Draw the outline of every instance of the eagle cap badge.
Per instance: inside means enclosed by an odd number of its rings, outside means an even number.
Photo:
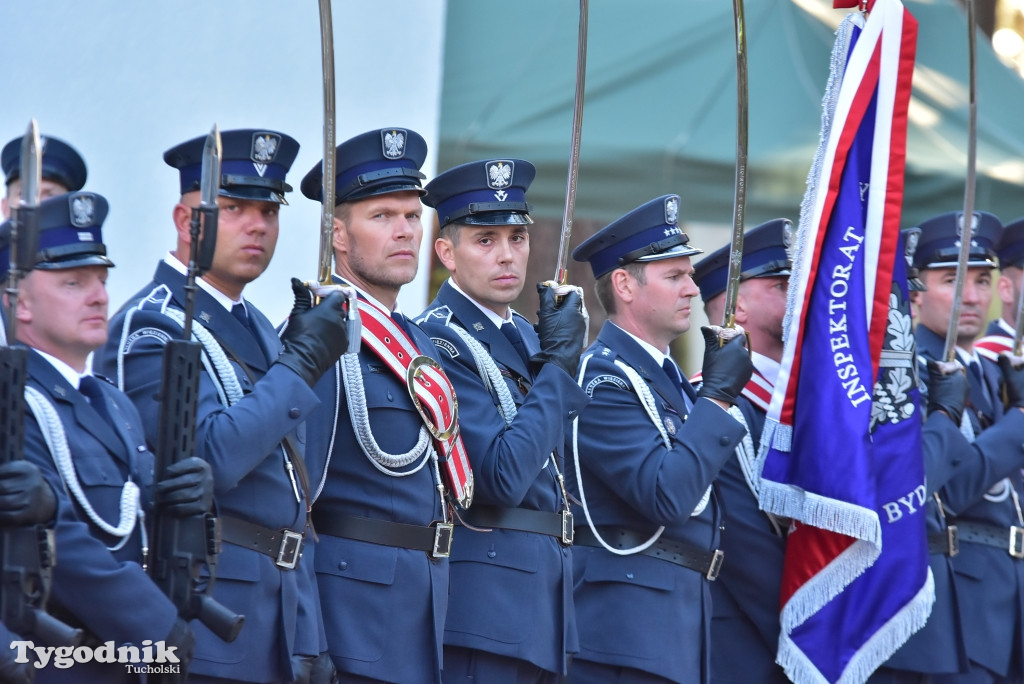
[[[405,153],[406,142],[408,138],[408,134],[406,130],[402,129],[386,129],[381,130],[382,150],[383,156],[389,159],[398,159],[403,157]]]
[[[267,132],[258,132],[253,135],[250,159],[256,164],[260,164],[265,165],[273,161],[280,146],[281,139],[279,135]]]
[[[514,174],[514,162],[507,160],[495,160],[486,163],[487,184],[491,189],[500,190],[509,186],[512,181]]]
[[[679,197],[676,195],[671,195],[665,199],[665,223],[668,224],[673,225],[677,224],[678,220]]]
[[[71,222],[74,227],[84,227],[91,226],[95,223],[94,218],[95,215],[94,210],[95,199],[94,195],[83,193],[79,193],[70,198],[70,216]]]

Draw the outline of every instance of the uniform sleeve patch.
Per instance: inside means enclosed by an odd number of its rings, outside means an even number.
[[[140,340],[147,338],[154,338],[163,346],[171,339],[169,334],[166,331],[151,327],[145,327],[131,333],[126,340],[123,349],[124,354],[130,352],[134,344]]]
[[[431,340],[437,348],[443,350],[448,353],[449,357],[454,359],[460,355],[453,343],[446,339],[437,337],[432,337]]]
[[[610,374],[605,374],[594,377],[584,388],[588,396],[593,396],[594,389],[601,384],[609,383],[615,385],[621,389],[628,390],[629,386],[626,380],[616,375]]]

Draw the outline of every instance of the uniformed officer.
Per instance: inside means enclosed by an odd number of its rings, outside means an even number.
[[[1024,372],[1001,359],[999,366],[979,358],[973,342],[982,330],[992,294],[992,272],[1002,225],[994,215],[977,211],[971,221],[965,222],[961,212],[949,212],[923,222],[915,260],[926,290],[911,294],[918,316],[916,335],[920,360],[942,360],[944,341],[953,304],[956,265],[963,238],[972,240],[956,334],[956,357],[967,369],[969,400],[963,415],[963,430],[973,438],[973,450],[963,454],[938,494],[948,524],[955,525],[960,552],[950,559],[954,573],[956,605],[965,651],[958,664],[961,674],[935,674],[934,682],[1018,682],[1024,677],[1021,661],[1024,645],[1021,627],[1024,580],[1024,520],[1021,515],[1020,496],[1024,489],[1020,470],[1024,462],[1019,436],[1024,433]],[[922,672],[949,672],[949,668],[937,669],[934,662],[955,657],[945,649],[930,648],[917,659],[931,658],[934,663]],[[1009,400],[1006,413],[1000,399],[1000,385],[1006,388]],[[936,371],[935,365],[920,365],[923,378]]]
[[[100,231],[109,206],[102,196],[82,191],[47,199],[39,207],[41,232],[34,270],[21,280],[16,317],[16,340],[29,348],[24,453],[43,473],[59,500],[54,532],[59,553],[53,576],[50,611],[67,623],[87,630],[91,643],[141,644],[147,639],[175,646],[179,656],[190,653],[193,637],[187,624],[178,618],[175,606],[147,576],[143,567],[147,537],[145,514],[154,504],[153,457],[147,448],[140,418],[130,400],[107,381],[87,371],[87,357],[107,340],[107,272],[111,264]],[[208,511],[213,493],[209,467],[198,458],[189,458],[174,466],[171,478],[157,484],[155,494],[171,514],[192,515]],[[123,664],[77,663],[69,670],[56,669],[51,658],[48,667],[39,672],[37,681],[138,681]],[[6,277],[9,260],[10,222],[0,227],[0,280]]]
[[[576,512],[577,527],[573,558],[580,650],[569,671],[570,682],[697,682],[709,680],[710,581],[716,577],[722,560],[719,545],[720,506],[710,486],[746,431],[727,411],[751,376],[752,365],[740,334],[721,346],[716,328],[702,328],[705,344],[702,390],[695,394],[668,353],[670,343],[690,328],[690,301],[698,292],[689,258],[699,252],[678,225],[679,196],[666,194],[642,205],[598,232],[573,251],[574,260],[589,261],[596,279],[596,296],[610,317],[582,358],[578,378],[592,400],[580,415],[571,437],[575,460],[576,495],[583,504]]]
[[[1001,352],[1011,350],[1017,322],[1021,288],[1024,271],[1024,217],[1005,225],[996,248],[999,265],[1000,275],[996,283],[996,291],[1001,304],[1001,318],[990,321],[983,337],[977,340],[976,347],[980,355],[995,362]]]
[[[558,682],[566,670],[566,654],[577,651],[569,544],[573,527],[564,485],[562,449],[566,424],[588,401],[574,376],[586,337],[581,295],[575,289],[559,300],[551,286],[541,284],[538,330],[509,306],[522,291],[530,250],[529,217],[526,192],[536,173],[532,163],[517,159],[494,159],[467,163],[444,172],[427,185],[423,203],[436,209],[441,228],[434,250],[451,275],[418,321],[441,352],[459,400],[461,433],[469,453],[476,482],[474,505],[461,516],[466,525],[454,531],[448,613],[445,631],[444,682]]]
[[[345,681],[440,682],[443,637],[449,584],[450,516],[441,492],[447,489],[440,452],[456,458],[454,440],[437,438],[455,426],[435,417],[423,418],[409,395],[412,388],[424,410],[446,397],[422,394],[423,384],[409,380],[410,367],[417,378],[434,364],[438,354],[428,335],[396,309],[399,290],[415,277],[422,234],[421,166],[426,155],[426,143],[419,134],[403,128],[385,128],[360,134],[337,146],[333,243],[336,282],[357,289],[363,340],[358,352],[348,353],[315,389],[324,402],[309,421],[310,469],[326,474],[316,487],[314,522],[319,536],[315,561],[330,654]],[[322,201],[322,166],[318,162],[303,179],[301,189],[308,198]],[[433,370],[432,390],[451,390],[448,379]]]
[[[41,167],[40,200],[61,194],[80,190],[85,184],[87,177],[87,167],[82,157],[74,147],[58,138],[50,137],[41,137]],[[20,172],[22,136],[8,142],[0,153],[0,161],[6,182],[6,196],[0,199],[0,211],[5,219],[10,217],[10,208],[17,203],[21,187]]]
[[[279,211],[290,188],[285,176],[297,153],[299,143],[283,133],[262,129],[223,130],[218,233],[212,267],[197,283],[193,337],[203,344],[205,361],[199,382],[196,437],[197,453],[213,466],[216,499],[223,540],[212,598],[246,618],[240,637],[227,644],[198,622],[192,623],[198,639],[191,681],[234,680],[260,682],[307,681],[329,676],[316,668],[329,665],[321,630],[315,580],[309,563],[301,562],[307,527],[308,485],[303,459],[303,422],[319,402],[311,388],[346,346],[340,297],[328,297],[317,307],[293,311],[288,331],[279,340],[274,327],[253,303],[243,298],[243,288],[262,274],[270,262],[279,236]],[[202,152],[206,135],[177,145],[165,153],[164,161],[179,172],[181,198],[172,211],[177,245],[158,265],[153,280],[129,300],[112,320],[110,340],[96,359],[97,367],[118,380],[140,410],[151,443],[156,440],[161,408],[158,398],[165,341],[182,335],[192,210],[198,206]]]
[[[718,474],[715,487],[726,518],[720,546],[728,559],[711,588],[713,615],[711,626],[711,680],[717,682],[789,682],[781,667],[774,662],[780,633],[779,604],[787,522],[758,509],[759,480],[755,463],[759,450],[761,435],[783,353],[783,328],[791,263],[788,252],[793,224],[782,217],[754,227],[745,233],[740,282],[734,319],[748,333],[754,373],[735,402],[749,433]],[[699,288],[708,319],[715,323],[723,320],[730,251],[729,243],[698,261],[693,278]]]

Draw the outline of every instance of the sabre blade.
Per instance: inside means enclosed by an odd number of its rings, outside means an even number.
[[[317,282],[321,285],[328,285],[332,283],[331,274],[332,244],[335,197],[336,130],[333,31],[331,0],[319,0],[319,10],[321,34],[323,90],[323,141],[321,227],[318,257],[318,269]]]
[[[576,81],[570,156],[565,205],[554,281],[560,285],[566,284],[568,279],[567,270],[576,196],[585,85],[587,48],[588,18],[588,0],[580,0],[577,51]]]
[[[745,22],[743,0],[733,0],[736,50],[737,111],[736,167],[732,232],[722,327],[727,329],[734,328],[739,285],[741,280],[744,233],[746,183],[748,148],[748,85]]]

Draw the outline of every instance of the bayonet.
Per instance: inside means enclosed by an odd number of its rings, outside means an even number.
[[[24,394],[27,375],[28,348],[14,346],[16,339],[16,318],[20,281],[34,266],[38,248],[39,218],[38,211],[41,180],[41,145],[36,121],[32,120],[22,141],[20,167],[21,189],[20,200],[12,212],[7,294],[9,306],[7,321],[7,340],[0,350],[0,446],[0,464],[23,459],[25,402]],[[39,524],[0,529],[0,623],[21,636],[33,635],[51,646],[78,646],[84,637],[81,630],[72,628],[45,612],[51,586],[56,554],[53,530]]]
[[[585,87],[588,22],[588,0],[580,0],[577,49],[577,62],[570,155],[565,205],[554,281],[556,285],[565,286],[568,279],[567,268],[576,196]]]
[[[942,360],[948,362],[954,361],[961,307],[974,228],[974,210],[976,175],[977,109],[976,96],[976,24],[974,8],[974,0],[965,0],[967,13],[969,82],[968,94],[967,168],[961,231],[961,242],[954,287],[952,308],[948,325]]]
[[[219,210],[217,200],[220,186],[222,150],[221,139],[218,127],[215,123],[204,144],[200,180],[200,206],[192,211],[190,230],[191,245],[189,254],[188,275],[185,288],[185,317],[183,338],[188,341],[191,337],[191,331],[197,287],[195,281],[211,268],[215,249]]]

